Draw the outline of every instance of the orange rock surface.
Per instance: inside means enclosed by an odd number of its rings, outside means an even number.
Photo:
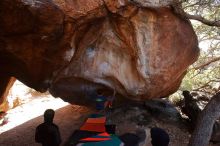
[[[199,52],[197,38],[193,29],[189,21],[182,18],[175,14],[170,6],[168,1],[161,2],[146,0],[136,0],[132,1],[126,0],[0,0],[0,7],[0,77],[9,77],[13,76],[30,87],[42,92],[49,90],[52,95],[61,97],[65,100],[78,104],[86,104],[93,100],[91,95],[99,89],[109,91],[115,90],[120,94],[128,98],[135,100],[142,100],[167,96],[177,90],[184,76],[189,65],[196,61]]]

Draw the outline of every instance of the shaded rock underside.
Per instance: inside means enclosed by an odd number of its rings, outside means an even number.
[[[114,1],[108,0],[1,0],[0,3],[0,75],[1,80],[0,85],[2,93],[5,93],[6,83],[2,79],[8,79],[13,76],[30,87],[42,92],[49,90],[52,95],[56,97],[58,96],[68,101],[73,103],[86,105],[90,103],[92,95],[98,90],[108,91],[105,94],[111,94],[115,89],[117,93],[134,100],[143,100],[151,98],[157,98],[166,96],[176,91],[179,86],[188,66],[196,60],[198,55],[197,38],[189,21],[179,17],[172,9],[169,1],[162,1],[152,2],[148,0],[118,0]]]

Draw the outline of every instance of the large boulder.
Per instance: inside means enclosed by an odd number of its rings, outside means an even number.
[[[74,103],[86,105],[91,99],[90,95],[99,90],[109,91],[115,90],[120,94],[133,100],[145,100],[151,98],[157,98],[169,95],[177,90],[184,76],[189,65],[193,63],[197,58],[199,51],[197,42],[197,38],[189,21],[175,14],[171,6],[171,1],[129,0],[21,0],[0,0],[0,64],[1,68],[0,75],[5,76],[13,76],[30,87],[42,92],[49,90],[52,95],[57,96]]]

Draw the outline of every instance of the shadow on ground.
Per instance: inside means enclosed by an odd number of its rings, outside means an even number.
[[[60,131],[62,139],[62,146],[66,143],[73,132],[75,130],[79,128],[82,124],[89,113],[93,112],[91,110],[85,107],[76,106],[72,105],[68,105],[64,107],[57,110],[56,111],[54,122],[59,126]],[[34,137],[35,133],[35,129],[39,124],[43,122],[43,116],[39,116],[39,117],[33,119],[27,122],[1,134],[0,137],[0,145],[3,146],[40,146],[40,144],[35,143]]]

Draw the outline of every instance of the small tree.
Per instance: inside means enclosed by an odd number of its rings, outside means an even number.
[[[219,93],[220,87],[220,0],[181,0],[176,2],[176,11],[182,16],[191,20],[197,20],[192,22],[193,26],[198,38],[201,50],[200,56],[197,62],[191,66],[187,75],[184,80],[181,88],[185,90],[185,89],[198,92],[202,95],[209,96],[211,100],[208,103],[198,118],[195,130],[193,133],[188,146],[207,146],[211,137],[213,126],[215,122],[220,116],[220,91]],[[178,7],[182,7],[183,11],[178,11]],[[217,94],[214,93],[218,92]]]
[[[220,92],[219,92],[215,95],[214,95],[210,101],[206,106],[202,112],[199,116],[198,118],[196,127],[193,133],[188,146],[207,146],[211,137],[213,126],[215,122],[220,116]]]

